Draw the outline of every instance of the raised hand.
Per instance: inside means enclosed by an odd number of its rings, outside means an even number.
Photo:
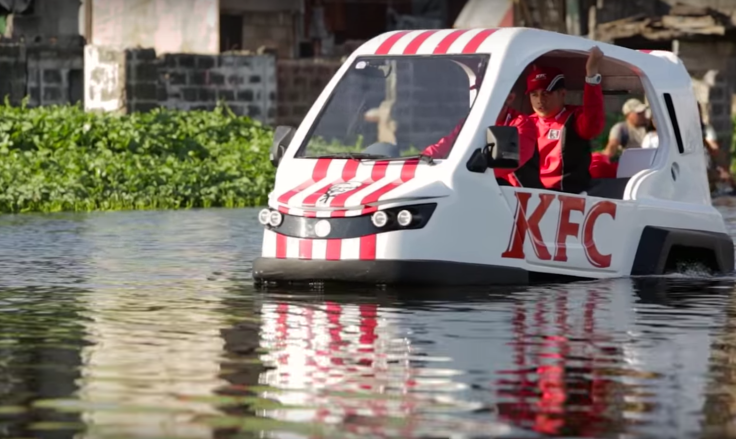
[[[598,68],[600,60],[604,57],[604,55],[600,48],[595,46],[590,50],[586,65],[586,75],[589,77],[594,76],[599,73]]]

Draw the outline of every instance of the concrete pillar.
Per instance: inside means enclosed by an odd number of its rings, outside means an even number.
[[[94,110],[124,112],[126,108],[126,56],[124,51],[112,48],[90,45],[86,45],[84,52],[84,75],[85,79],[84,102],[85,111],[96,111]]]

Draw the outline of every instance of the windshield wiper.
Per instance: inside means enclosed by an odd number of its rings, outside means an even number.
[[[343,152],[341,153],[337,153],[314,156],[308,156],[304,158],[345,158],[357,160],[370,160],[393,161],[401,161],[411,159],[417,159],[430,165],[434,165],[434,158],[426,154],[421,154],[409,156],[391,157],[384,155],[376,154]]]
[[[425,154],[420,154],[416,155],[406,156],[397,157],[385,158],[381,160],[388,161],[396,161],[412,159],[418,159],[422,162],[432,165],[435,163],[433,157],[429,155]]]
[[[307,158],[346,158],[359,160],[360,159],[384,159],[388,156],[377,154],[359,153],[343,152],[341,153],[337,153],[314,156],[304,157]]]

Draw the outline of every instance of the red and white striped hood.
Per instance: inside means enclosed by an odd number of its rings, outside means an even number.
[[[358,215],[374,212],[379,205],[398,200],[434,198],[448,196],[451,192],[447,186],[437,180],[440,165],[430,166],[415,159],[400,161],[369,161],[326,159],[318,159],[314,160],[300,159],[291,162],[281,175],[289,175],[282,181],[277,178],[278,184],[271,196],[270,205],[284,213],[302,216],[329,216],[333,217]]]

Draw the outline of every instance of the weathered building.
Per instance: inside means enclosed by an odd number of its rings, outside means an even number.
[[[28,96],[30,106],[85,102],[85,108],[90,110],[125,111],[147,110],[158,106],[181,109],[212,109],[218,100],[225,100],[236,113],[248,115],[267,123],[275,122],[276,107],[276,69],[274,57],[237,53],[221,54],[218,29],[220,13],[218,0],[25,0],[13,2],[0,1],[0,86],[0,96],[7,96],[15,105]]]
[[[680,57],[693,78],[696,97],[702,106],[704,117],[717,131],[721,145],[725,150],[730,149],[733,139],[733,116],[736,112],[736,0],[682,1],[671,5],[665,2],[638,0],[629,3],[602,0],[601,5],[591,10],[590,17],[594,25],[589,28],[590,36],[594,39],[637,49],[650,49],[671,50]]]
[[[499,26],[526,26],[585,36],[597,40],[635,49],[655,49],[672,51],[680,57],[693,78],[696,95],[702,106],[704,117],[717,130],[722,148],[729,149],[733,140],[733,116],[736,112],[736,0],[485,0],[469,0],[455,23],[455,27],[478,27],[488,23]],[[611,110],[618,105],[616,98],[609,98]]]
[[[27,0],[14,2],[4,1],[0,2],[0,20],[3,26],[0,42],[0,97],[8,97],[12,103],[17,103],[27,96],[29,106],[61,104],[79,102],[83,99],[83,54],[84,40],[80,36],[80,0]]]

